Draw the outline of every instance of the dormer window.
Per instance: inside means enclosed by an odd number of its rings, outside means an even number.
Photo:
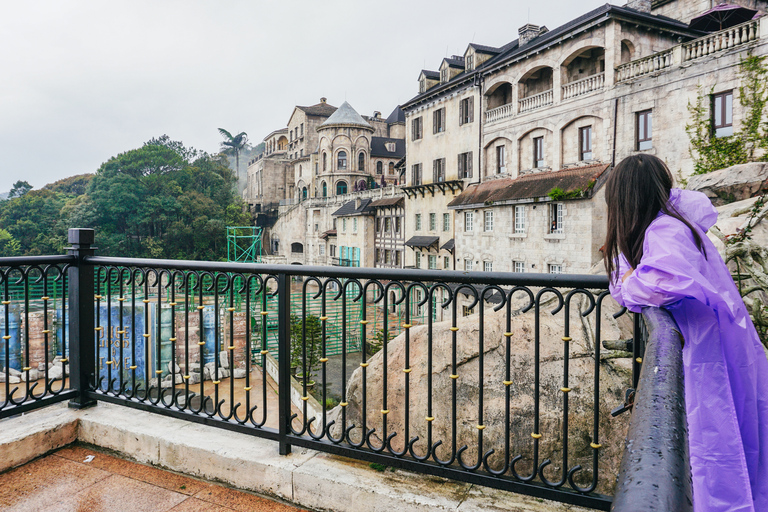
[[[387,142],[386,144],[385,142],[385,147],[388,152],[392,152],[392,153],[396,151],[396,144],[393,142]]]
[[[447,67],[442,70],[441,71],[441,82],[444,83],[448,81],[449,79],[449,68]]]
[[[426,79],[423,79],[419,81],[419,91],[420,93],[424,93],[426,90]]]

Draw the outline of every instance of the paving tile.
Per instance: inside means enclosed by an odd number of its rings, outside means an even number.
[[[55,455],[71,460],[89,465],[116,474],[131,478],[177,492],[188,495],[193,495],[211,484],[149,466],[115,457],[80,446],[76,445],[58,450]],[[89,456],[94,456],[93,460],[87,463],[82,462]]]
[[[7,510],[22,510],[29,511],[36,510],[62,499],[66,498],[110,476],[108,472],[81,464],[59,457],[50,455],[0,475],[0,508]]]
[[[212,485],[207,489],[203,490],[194,495],[195,498],[240,512],[294,512],[300,509],[287,505],[275,502],[268,499],[216,485]]]
[[[116,512],[149,512],[166,511],[187,499],[186,495],[178,493],[119,475],[113,475],[42,509],[41,512],[99,512],[103,511]]]
[[[207,502],[193,497],[190,497],[181,503],[168,511],[169,512],[233,512],[233,509],[221,506],[214,503]]]

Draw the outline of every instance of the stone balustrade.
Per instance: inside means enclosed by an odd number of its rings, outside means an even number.
[[[564,100],[583,95],[596,90],[603,89],[605,85],[605,73],[603,72],[566,84],[562,86],[562,98]]]
[[[616,83],[653,73],[671,66],[673,58],[673,50],[669,49],[655,54],[620,65],[616,69]]]
[[[549,105],[553,103],[554,94],[553,93],[553,89],[550,89],[541,93],[526,97],[519,100],[519,113],[523,113],[529,111]]]
[[[683,49],[683,62],[688,61],[742,45],[746,44],[759,38],[759,28],[760,20],[757,19],[717,32],[682,45]]]
[[[490,123],[513,116],[514,112],[513,104],[509,103],[493,109],[486,111],[486,115],[485,119],[486,123]]]

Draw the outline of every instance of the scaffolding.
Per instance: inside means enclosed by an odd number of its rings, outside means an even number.
[[[235,262],[256,263],[260,261],[262,253],[262,228],[254,226],[227,226],[227,258],[229,262]]]

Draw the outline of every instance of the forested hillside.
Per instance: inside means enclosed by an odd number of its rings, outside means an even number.
[[[27,182],[17,182],[8,199],[0,202],[0,255],[61,254],[66,246],[66,235],[68,227],[91,227],[95,229],[98,254],[113,256],[220,260],[226,257],[226,225],[249,225],[250,219],[234,189],[236,177],[223,156],[213,156],[187,147],[164,136],[149,141],[140,148],[127,151],[109,159],[93,174],[78,175],[50,184],[39,190],[30,190]]]

